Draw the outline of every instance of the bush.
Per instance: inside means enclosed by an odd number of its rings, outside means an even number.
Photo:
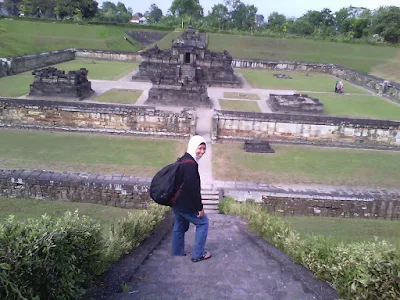
[[[80,287],[92,278],[102,246],[101,227],[92,220],[86,217],[80,217],[76,213],[66,213],[64,217],[53,220],[46,215],[36,220],[30,219],[25,223],[15,222],[12,216],[0,227],[0,247],[1,251],[0,264],[2,268],[2,289],[1,299],[16,299],[13,287],[17,287],[21,296],[30,299],[58,299],[60,295],[65,295],[64,299],[71,299],[81,291]]]
[[[110,265],[142,242],[162,219],[167,209],[156,205],[152,205],[146,210],[140,211],[134,214],[130,213],[126,218],[118,221],[109,233],[103,236],[100,225],[93,220],[85,216],[79,216],[77,212],[73,213],[67,212],[63,218],[53,219],[46,215],[36,220],[29,219],[25,222],[15,222],[12,216],[0,226],[0,299],[75,299],[91,281],[96,276],[108,269]]]
[[[367,242],[348,244],[337,244],[332,239],[319,236],[310,236],[302,240],[298,233],[290,229],[289,224],[280,217],[270,215],[259,205],[252,203],[240,204],[229,198],[220,203],[221,212],[241,215],[247,218],[251,229],[261,236],[293,257],[296,262],[300,263],[314,272],[315,276],[320,279],[331,283],[337,292],[350,299],[400,299],[400,253],[394,246],[384,241]]]

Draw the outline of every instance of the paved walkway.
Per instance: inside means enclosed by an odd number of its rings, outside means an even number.
[[[223,215],[210,215],[210,227],[206,248],[214,255],[211,259],[197,263],[192,263],[190,259],[195,230],[192,226],[186,234],[186,257],[175,257],[171,255],[171,231],[152,253],[149,257],[135,272],[131,281],[126,283],[126,292],[113,294],[109,299],[117,300],[140,299],[162,300],[177,299],[243,299],[284,300],[338,299],[337,295],[327,284],[316,280],[308,270],[294,263],[285,255],[277,249],[248,231],[245,223],[239,217]]]

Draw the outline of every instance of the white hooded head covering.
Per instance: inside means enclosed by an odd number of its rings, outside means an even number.
[[[193,135],[195,136],[192,136],[188,144],[187,153],[189,153],[195,160],[198,163],[200,159],[199,157],[196,157],[196,151],[199,145],[203,143],[206,144],[206,142],[204,138],[202,136],[198,135]]]

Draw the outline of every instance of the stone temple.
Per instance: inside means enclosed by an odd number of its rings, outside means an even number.
[[[236,76],[231,65],[232,61],[232,57],[226,50],[222,53],[207,50],[206,34],[197,32],[190,26],[177,40],[173,41],[171,50],[161,50],[156,46],[141,53],[143,62],[139,65],[139,72],[132,77],[132,80],[147,81],[151,81],[153,85],[149,92],[149,97],[146,103],[152,104],[185,106],[204,107],[211,107],[211,102],[207,94],[207,86],[241,87],[241,82]]]

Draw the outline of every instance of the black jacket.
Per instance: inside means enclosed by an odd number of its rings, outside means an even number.
[[[190,154],[186,153],[179,159],[180,162],[191,160],[191,162],[182,163],[179,167],[177,171],[176,176],[175,188],[177,191],[175,195],[175,203],[173,209],[182,212],[196,212],[201,211],[203,207],[201,199],[201,187],[200,176],[198,170],[198,164]]]

